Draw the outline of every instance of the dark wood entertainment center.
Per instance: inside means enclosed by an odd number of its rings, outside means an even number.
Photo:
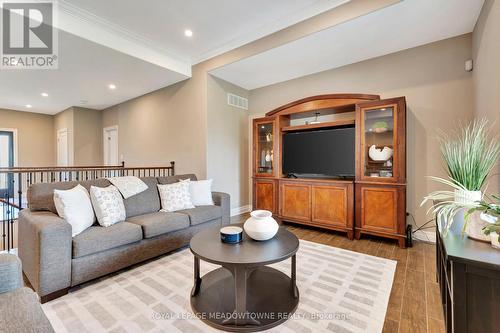
[[[358,238],[363,234],[369,234],[397,239],[400,247],[405,247],[406,237],[406,103],[404,97],[381,100],[379,95],[357,94],[330,94],[308,97],[282,106],[253,121],[253,209],[265,209],[271,211],[282,220],[345,232],[349,239]],[[354,125],[356,134],[355,155],[355,176],[351,179],[314,178],[288,178],[282,171],[283,134],[289,132],[297,132],[346,127]],[[371,153],[375,158],[370,157],[370,146],[374,146]]]

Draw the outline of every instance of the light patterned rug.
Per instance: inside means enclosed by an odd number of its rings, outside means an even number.
[[[217,331],[193,316],[190,306],[189,297],[193,281],[193,257],[189,250],[185,249],[146,264],[77,288],[65,296],[43,305],[44,310],[56,332],[169,332],[187,332],[192,333]],[[382,331],[396,265],[394,261],[301,240],[297,258],[297,283],[300,293],[299,305],[293,317],[281,325],[268,331],[272,332],[337,332],[341,333],[358,332],[378,332]],[[290,259],[271,266],[289,274],[290,270]],[[202,275],[218,266],[201,261]]]

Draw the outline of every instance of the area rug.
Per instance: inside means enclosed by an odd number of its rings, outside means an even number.
[[[193,257],[188,248],[113,276],[86,284],[73,290],[67,295],[43,305],[43,309],[53,326],[56,332],[169,332],[187,332],[192,333],[217,331],[193,316],[190,306],[189,297],[193,282]],[[281,325],[268,331],[272,332],[337,332],[341,333],[358,332],[382,332],[396,265],[394,261],[315,243],[301,240],[297,258],[297,283],[300,293],[299,305],[293,317]],[[289,274],[290,270],[290,259],[271,266]],[[202,274],[218,267],[201,261]]]

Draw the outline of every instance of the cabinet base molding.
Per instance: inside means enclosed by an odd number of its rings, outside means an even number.
[[[293,220],[286,218],[285,218],[278,216],[282,223],[288,223],[304,225],[335,231],[341,232],[345,232],[349,240],[353,240],[354,238],[354,231],[350,228],[346,228],[342,226],[338,226],[325,224],[311,222],[307,221]]]
[[[406,235],[393,234],[377,231],[368,230],[364,230],[356,228],[354,232],[354,236],[356,240],[360,239],[362,234],[368,235],[372,235],[380,237],[396,239],[398,242],[398,246],[401,248],[406,248]]]

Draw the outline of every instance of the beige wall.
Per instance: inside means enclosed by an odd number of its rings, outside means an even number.
[[[177,173],[195,172],[200,177],[206,177],[206,129],[205,122],[206,116],[202,112],[202,105],[201,86],[196,81],[188,80],[176,84],[112,107],[103,111],[103,127],[117,125],[119,130],[119,151],[127,166],[162,165],[169,165],[169,161],[176,161]]]
[[[231,196],[231,208],[241,207],[249,204],[249,185],[248,180],[250,176],[248,166],[248,111],[227,105],[227,93],[231,93],[248,98],[249,91],[228,82],[208,75],[207,99],[208,110],[207,115],[207,178],[214,178],[214,190],[228,192]]]
[[[102,146],[102,112],[98,110],[78,107],[70,107],[54,116],[54,149],[55,155],[53,164],[57,164],[57,132],[63,129],[67,129],[68,133],[68,161],[70,166],[102,165],[103,161]]]
[[[102,125],[102,112],[98,110],[78,107],[73,107],[74,147],[74,165],[80,166],[99,165],[103,165],[102,140],[103,136]]]
[[[493,132],[499,135],[500,131],[500,0],[486,0],[473,33],[473,49],[474,67],[473,76],[475,99],[475,117],[487,117],[494,125]],[[488,186],[488,192],[492,194],[498,194],[500,191],[500,163],[494,172],[494,176],[489,179]]]
[[[52,166],[55,160],[54,131],[53,117],[49,115],[40,114],[10,110],[0,109],[0,129],[4,128],[17,129],[18,156],[17,157],[18,166]]]
[[[419,205],[424,195],[437,187],[425,178],[427,175],[444,176],[436,134],[438,130],[449,131],[461,120],[469,120],[472,116],[473,101],[472,86],[472,74],[464,71],[464,61],[471,58],[471,34],[457,37],[350,65],[250,91],[250,110],[253,115],[263,114],[279,106],[300,98],[317,94],[346,92],[380,94],[382,98],[406,96],[408,109],[407,119],[407,167],[408,171],[407,210],[414,215],[419,225],[427,221],[426,208],[420,208]]]

